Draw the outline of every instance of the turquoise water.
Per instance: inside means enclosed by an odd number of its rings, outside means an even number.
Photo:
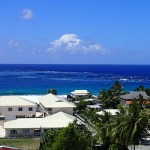
[[[93,94],[97,95],[101,89],[108,89],[115,81],[119,81],[122,85],[126,91],[134,90],[137,86],[142,85],[146,87],[150,87],[150,65],[0,65],[0,95],[17,94],[22,94],[20,95],[29,94],[46,94],[48,89],[54,88],[58,90],[58,94],[68,94],[72,91],[76,89],[87,89]]]

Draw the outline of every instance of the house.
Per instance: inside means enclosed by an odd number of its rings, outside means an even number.
[[[4,116],[5,120],[12,120],[18,118],[35,117],[36,113],[36,103],[30,101],[19,97],[17,96],[1,96],[0,99],[0,115],[3,116]]]
[[[63,112],[59,112],[50,116],[48,116],[44,118],[30,118],[18,119],[10,121],[5,122],[4,124],[4,128],[6,131],[6,137],[35,137],[43,135],[48,129],[60,129],[66,127],[75,120],[76,120],[76,117],[73,116]]]
[[[45,110],[48,115],[50,115],[56,113],[60,111],[62,111],[71,115],[73,115],[73,110],[76,106],[72,103],[71,103],[64,99],[52,94],[48,94],[39,98],[39,103]]]
[[[119,109],[103,109],[102,111],[98,112],[96,112],[96,114],[103,115],[104,113],[105,112],[106,112],[113,116],[118,115],[116,114],[120,112]]]
[[[132,103],[133,100],[136,99],[138,100],[138,98],[139,100],[141,95],[144,101],[150,100],[150,97],[144,92],[146,91],[132,91],[128,94],[122,95],[120,96],[121,104],[124,104],[122,105],[127,106],[131,103]]]
[[[91,93],[86,90],[74,90],[76,91],[72,91],[71,94],[75,97],[85,96],[90,94]]]

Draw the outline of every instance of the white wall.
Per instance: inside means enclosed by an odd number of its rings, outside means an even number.
[[[73,115],[73,108],[52,108],[52,114],[54,114],[60,111],[64,112],[68,114]]]
[[[0,110],[2,112],[0,112],[2,116],[6,116],[7,119],[5,120],[9,120],[10,117],[10,121],[12,117],[14,119],[13,115],[14,116],[25,116],[23,115],[28,116],[30,116],[31,114],[31,116],[36,114],[36,106],[9,106],[9,107],[4,106],[2,107],[1,105]],[[22,111],[18,111],[18,108],[21,107],[22,107],[23,110]],[[12,109],[12,111],[8,111],[8,107],[9,108],[11,107]],[[29,107],[32,107],[33,110],[31,111],[29,111]]]
[[[23,129],[15,129],[13,130],[17,130],[17,134],[16,137],[25,137],[24,132],[23,134]],[[10,131],[14,129],[6,129],[6,132],[5,137],[10,137],[13,135],[9,134],[12,132]],[[34,133],[34,129],[29,129],[29,137],[34,137],[35,136]],[[41,135],[44,134],[44,129],[41,129]]]

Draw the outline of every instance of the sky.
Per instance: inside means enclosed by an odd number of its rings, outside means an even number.
[[[0,3],[0,64],[150,64],[150,1],[148,0],[1,0]]]

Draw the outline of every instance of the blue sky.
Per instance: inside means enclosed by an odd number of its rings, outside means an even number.
[[[150,0],[43,0],[31,0],[2,0],[0,3],[0,58],[0,63],[35,64],[150,64],[150,8],[149,10]]]

